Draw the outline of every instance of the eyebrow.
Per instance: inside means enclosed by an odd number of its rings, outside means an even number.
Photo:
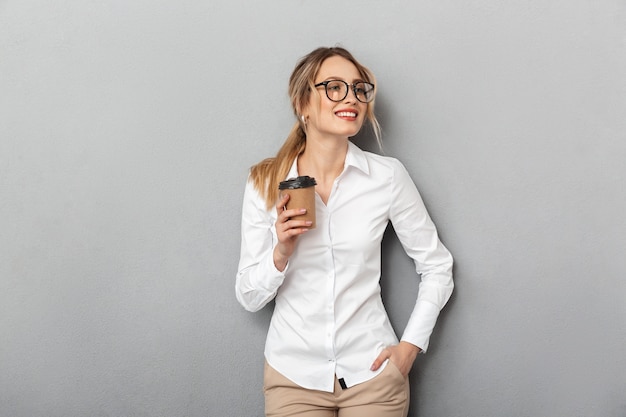
[[[336,80],[346,81],[347,80],[342,77],[336,76],[330,76],[326,78],[321,82],[327,81]],[[359,77],[352,80],[352,83],[363,82],[367,82],[367,81]]]

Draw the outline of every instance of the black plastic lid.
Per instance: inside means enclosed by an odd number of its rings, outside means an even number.
[[[280,182],[279,187],[280,190],[291,189],[295,189],[311,187],[316,185],[316,181],[313,177],[305,176],[300,176],[296,178],[291,178],[285,181]]]

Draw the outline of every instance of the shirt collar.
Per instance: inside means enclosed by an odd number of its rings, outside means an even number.
[[[369,175],[369,167],[368,163],[367,158],[364,151],[350,141],[344,167],[344,171],[347,167],[352,166],[360,170],[364,173]]]
[[[349,140],[348,149],[344,165],[344,171],[346,171],[348,167],[353,167],[360,170],[365,174],[369,174],[369,167],[366,156],[364,151],[350,141]],[[288,173],[287,178],[294,178],[298,176],[297,166],[297,162],[298,158],[296,157]]]

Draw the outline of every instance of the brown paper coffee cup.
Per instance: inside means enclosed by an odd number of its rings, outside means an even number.
[[[287,180],[280,183],[279,188],[281,196],[288,193],[290,197],[286,205],[286,209],[297,209],[304,208],[306,209],[306,213],[302,215],[293,216],[292,219],[299,220],[307,220],[312,222],[311,226],[307,226],[310,230],[316,227],[315,194],[315,179],[307,176],[302,176],[294,179]]]

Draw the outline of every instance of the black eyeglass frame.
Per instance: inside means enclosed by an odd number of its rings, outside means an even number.
[[[341,80],[327,80],[314,85],[317,88],[324,85],[326,95],[328,99],[334,102],[340,102],[344,100],[347,96],[350,90],[351,89],[356,99],[360,102],[365,103],[369,103],[373,101],[375,94],[375,85],[371,83],[363,81],[358,82],[353,84],[350,84],[345,81]],[[328,93],[328,84],[334,82],[342,82],[346,87],[346,93],[341,99],[335,100],[330,97]],[[360,99],[357,93],[357,84],[363,84],[367,86],[372,86],[368,93],[371,93],[372,98],[368,101],[364,101]],[[364,93],[364,95],[368,94],[363,89]]]

